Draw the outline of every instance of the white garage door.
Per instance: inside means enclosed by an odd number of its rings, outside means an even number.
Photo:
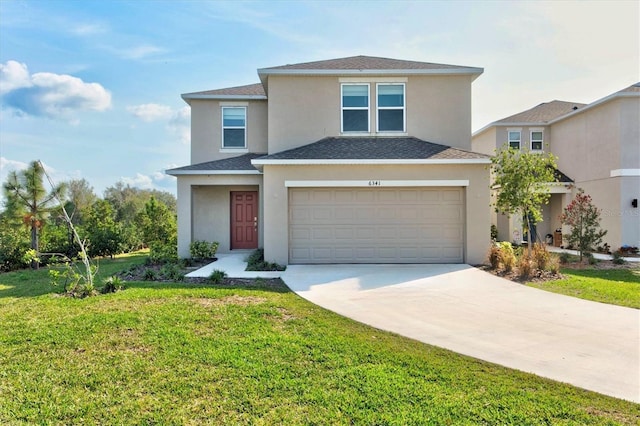
[[[289,188],[289,263],[462,263],[464,244],[464,193],[462,188]]]

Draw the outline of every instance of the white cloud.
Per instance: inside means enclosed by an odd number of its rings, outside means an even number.
[[[2,94],[18,89],[32,86],[31,80],[29,74],[26,64],[11,60],[10,60],[5,64],[0,64],[0,94]]]
[[[190,107],[186,106],[181,108],[174,112],[172,117],[169,123],[168,127],[173,133],[177,135],[181,144],[188,145],[190,142],[190,117],[191,111]]]
[[[152,103],[126,107],[128,111],[138,118],[148,122],[164,119],[172,118],[173,112],[171,107],[163,105]]]
[[[153,45],[147,44],[140,45],[118,50],[117,53],[122,57],[128,59],[140,59],[160,53],[164,53],[164,49],[158,47]]]
[[[143,189],[153,189],[153,180],[150,176],[139,173],[136,173],[135,177],[121,177],[121,181],[126,184],[131,186],[136,187]]]
[[[74,34],[81,36],[87,36],[105,33],[109,30],[104,24],[96,23],[92,23],[90,24],[80,24],[72,28],[71,31]]]
[[[86,110],[103,111],[111,107],[111,93],[98,83],[87,83],[79,78],[64,74],[58,74],[43,72],[30,75],[26,65],[20,64],[15,61],[8,61],[6,65],[2,65],[2,99],[6,105],[26,115],[41,116],[57,119],[61,118],[76,121],[78,119],[71,117],[73,113]]]

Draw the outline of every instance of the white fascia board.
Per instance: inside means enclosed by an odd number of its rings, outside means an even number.
[[[491,158],[483,158],[479,159],[303,159],[255,159],[251,160],[252,165],[343,165],[396,165],[419,164],[491,164]]]
[[[343,69],[258,69],[258,75],[350,75],[463,75],[474,74],[479,75],[484,72],[484,68],[472,67],[465,67],[453,69],[449,68],[435,69]]]
[[[184,94],[180,96],[186,101],[191,100],[267,100],[267,96],[263,95],[221,95],[199,94]]]
[[[299,187],[303,188],[310,187],[370,187],[374,188],[381,187],[469,187],[469,180],[377,180],[303,180],[299,181],[289,180],[285,181],[285,187]]]
[[[164,172],[169,175],[175,176],[182,175],[258,175],[263,174],[257,170],[168,170]]]
[[[610,177],[635,177],[640,176],[640,169],[616,169],[610,171]]]

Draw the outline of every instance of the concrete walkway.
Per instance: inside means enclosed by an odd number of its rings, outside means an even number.
[[[186,275],[188,277],[202,278],[209,277],[214,270],[220,270],[226,272],[228,278],[279,278],[283,273],[279,271],[270,272],[264,271],[246,271],[247,264],[246,259],[254,250],[248,250],[246,251],[235,251],[232,253],[220,253],[216,254],[217,260]]]
[[[592,302],[531,288],[500,278],[467,265],[290,265],[281,277],[295,293],[315,304],[360,322],[463,354],[623,399],[640,402],[640,310]]]

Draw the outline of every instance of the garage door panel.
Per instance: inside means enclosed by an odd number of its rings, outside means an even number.
[[[289,197],[290,263],[445,263],[463,261],[464,233],[464,208],[462,188],[449,189],[439,188],[339,188],[291,188]]]

